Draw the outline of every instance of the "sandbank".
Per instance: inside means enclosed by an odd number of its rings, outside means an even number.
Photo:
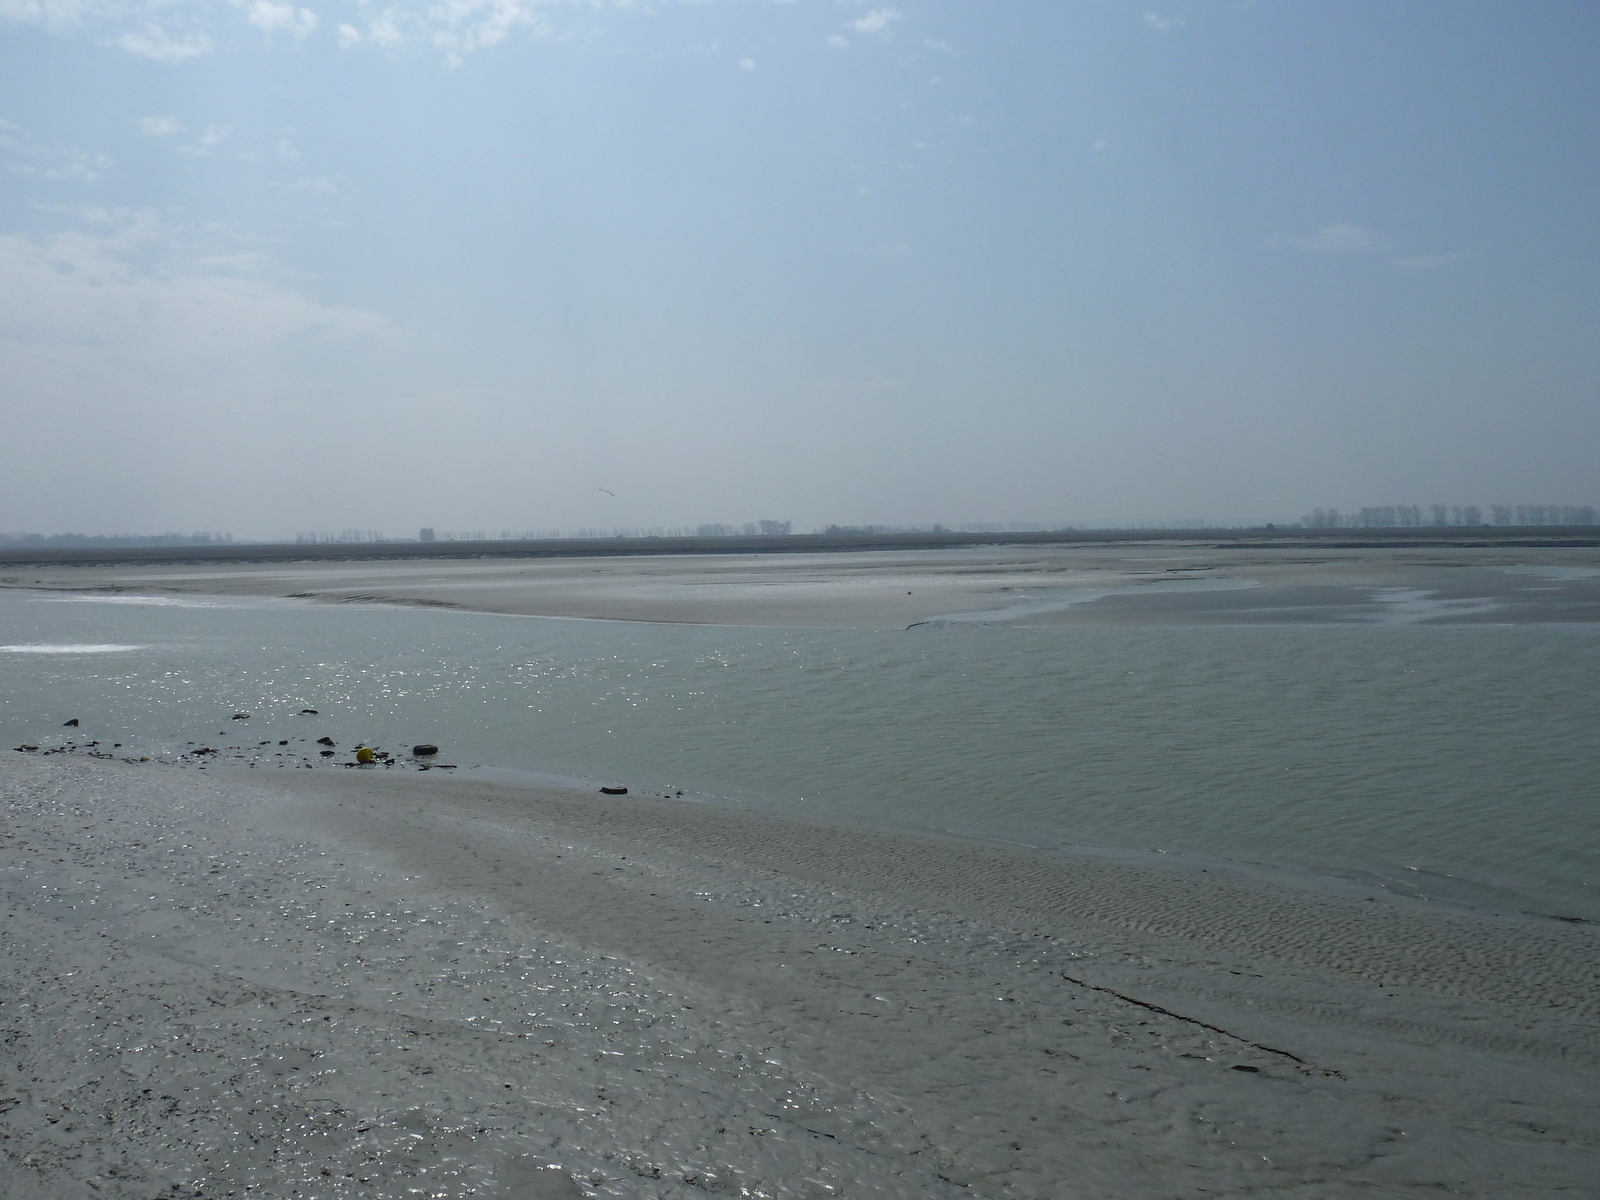
[[[9,755],[0,762],[5,845],[1,1192],[14,1197],[365,1196],[1094,1196],[1539,1196],[1583,1193],[1600,1173],[1600,966],[1595,927],[1274,883],[1214,865],[1102,859],[683,803],[427,775],[170,768]]]
[[[572,558],[516,558],[29,566],[0,569],[0,585],[108,595],[270,597],[329,603],[402,604],[519,615],[777,627],[896,628],[943,622],[1003,622],[1022,625],[1362,623],[1366,624],[1600,622],[1600,548],[1576,546],[1533,548],[1497,545],[1339,547],[1205,544],[1156,541],[1081,545],[976,546],[962,549]]]

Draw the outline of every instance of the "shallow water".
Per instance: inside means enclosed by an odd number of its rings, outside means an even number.
[[[1056,845],[1081,842],[1292,865],[1434,896],[1600,920],[1600,816],[1593,801],[1600,629],[1585,625],[1016,628],[947,623],[898,632],[747,629],[508,617],[361,606],[75,597],[0,591],[0,732],[7,744],[125,743],[118,753],[180,749],[189,741],[242,746],[331,735],[344,751],[361,739],[396,750],[436,741],[447,761],[557,774],[732,803]]]

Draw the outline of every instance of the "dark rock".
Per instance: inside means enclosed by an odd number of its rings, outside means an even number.
[[[319,752],[321,757],[331,757],[335,752],[332,750],[324,750]]]
[[[32,745],[24,744],[14,748],[19,752],[34,752],[38,750],[38,745]]]
[[[252,714],[245,712],[235,712],[231,719],[235,721],[249,719]]]
[[[418,744],[413,747],[413,755],[419,757],[434,755],[438,753],[439,749],[436,745],[430,744]]]
[[[603,786],[599,789],[602,794],[613,795],[624,795],[628,794],[628,787],[619,787]]]
[[[311,708],[305,708],[300,711],[300,715],[318,715],[318,710]]]
[[[79,719],[75,718],[65,721],[63,727],[76,727],[80,724]]]
[[[278,741],[278,745],[283,746],[288,745],[288,739]]]
[[[329,737],[325,736],[317,739],[317,744],[332,747],[335,745],[334,741]]]

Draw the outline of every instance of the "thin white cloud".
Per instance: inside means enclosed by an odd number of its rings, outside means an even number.
[[[887,34],[890,23],[902,18],[903,14],[896,8],[872,9],[863,17],[852,22],[852,27],[862,34]]]
[[[95,166],[86,161],[71,162],[55,166],[42,166],[30,163],[6,163],[6,170],[21,176],[53,181],[94,182],[100,178],[107,161],[103,157]]]
[[[427,10],[427,19],[433,27],[432,42],[445,53],[447,62],[452,66],[460,64],[465,53],[498,45],[518,26],[526,26],[539,33],[549,33],[549,26],[538,6],[530,0],[443,0]]]
[[[387,51],[432,44],[454,66],[470,53],[499,45],[518,32],[537,37],[554,36],[556,19],[587,27],[593,10],[603,8],[645,14],[665,5],[669,0],[411,0],[340,0],[338,18],[321,16],[315,7],[292,0],[231,0],[226,4],[187,0],[0,0],[0,23],[29,24],[66,37],[87,37],[138,56],[174,64],[205,55],[236,36],[237,24],[247,24],[265,33],[268,47],[283,35],[296,42],[331,33],[341,51],[373,47]],[[865,32],[888,36],[888,25],[902,16],[897,8],[878,8],[851,24]],[[687,5],[705,0],[680,0]]]
[[[752,58],[746,57],[740,60],[738,66],[741,71],[752,72],[757,68],[755,62]]]
[[[195,156],[206,156],[228,136],[232,129],[226,124],[209,124],[206,129],[193,144],[180,147],[179,153]]]
[[[23,127],[8,121],[0,121],[0,157],[7,172],[18,176],[43,180],[87,183],[99,180],[112,164],[111,158],[103,153],[91,155],[71,145],[47,145],[33,139]]]
[[[382,49],[393,50],[402,45],[406,39],[400,27],[404,17],[393,8],[388,8],[384,13],[369,20],[366,36],[368,41]]]
[[[214,44],[211,38],[203,33],[176,35],[155,24],[147,24],[141,31],[123,33],[115,38],[114,44],[128,53],[157,61],[175,63],[209,54]]]
[[[1380,252],[1386,248],[1386,244],[1381,236],[1372,230],[1358,225],[1347,223],[1337,223],[1325,227],[1307,237],[1291,237],[1285,240],[1290,244],[1307,252],[1320,255],[1336,255]]]
[[[96,6],[88,0],[0,0],[0,19],[55,30],[67,29],[81,26]]]
[[[839,34],[832,34],[827,39],[827,44],[835,48],[840,49],[848,48],[851,44],[850,40]]]
[[[139,118],[138,127],[142,134],[153,137],[169,137],[182,131],[182,126],[176,119],[170,116]]]
[[[83,209],[84,227],[40,236],[0,234],[0,355],[44,355],[56,361],[138,364],[170,375],[200,374],[258,356],[290,338],[305,337],[345,339],[388,336],[389,324],[377,314],[322,304],[275,275],[270,260],[261,254],[208,244],[188,231],[171,227],[147,211]]]
[[[948,55],[954,56],[959,53],[947,42],[941,39],[925,39],[923,43],[924,47]]]
[[[0,21],[31,25],[62,35],[91,35],[136,56],[167,62],[177,62],[207,54],[215,43],[197,24],[202,15],[180,0],[63,0],[0,0]]]
[[[272,0],[253,0],[247,11],[247,19],[269,35],[282,30],[297,39],[304,39],[318,28],[320,21],[316,13],[306,8],[296,8],[290,3],[277,3]]]
[[[1453,267],[1467,260],[1469,256],[1466,251],[1458,251],[1443,254],[1418,256],[1390,259],[1392,265],[1411,270],[1435,270]]]
[[[1141,19],[1143,24],[1151,30],[1157,33],[1169,33],[1187,26],[1187,19],[1182,16],[1168,17],[1146,10]]]

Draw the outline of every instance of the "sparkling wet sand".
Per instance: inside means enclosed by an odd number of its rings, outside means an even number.
[[[367,1196],[1227,1196],[1578,1195],[1600,1174],[1600,965],[1594,926],[1488,914],[1252,877],[1244,868],[1051,855],[1003,845],[833,825],[708,806],[422,775],[177,768],[9,755],[0,769],[6,839],[0,1192],[12,1197]]]

